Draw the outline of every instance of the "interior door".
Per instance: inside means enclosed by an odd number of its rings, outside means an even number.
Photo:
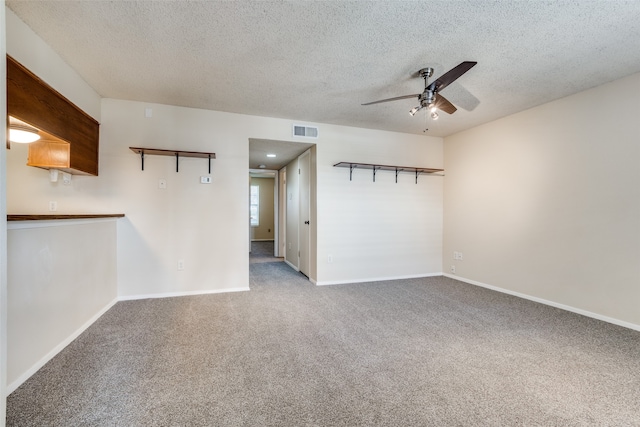
[[[300,272],[309,277],[310,269],[310,166],[310,151],[307,151],[298,158],[299,174],[299,206],[300,210],[299,219],[299,268]]]
[[[279,225],[278,230],[278,243],[276,257],[286,257],[286,230],[287,218],[286,214],[287,210],[286,205],[287,200],[286,177],[286,167],[279,171],[278,212],[278,221]]]

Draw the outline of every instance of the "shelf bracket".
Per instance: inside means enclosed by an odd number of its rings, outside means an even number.
[[[354,164],[350,164],[350,181],[352,181],[352,176],[353,170],[358,166]]]
[[[140,154],[141,156],[141,170],[144,171],[144,151],[141,150]]]
[[[396,184],[398,181],[398,177],[399,173],[403,171],[405,169],[399,168],[395,168],[395,180]]]
[[[379,168],[381,167],[376,167],[374,164],[372,171],[373,169],[373,182],[375,182],[376,174],[377,170],[381,169]]]
[[[175,153],[176,161],[176,172],[179,172],[179,153],[177,152]]]
[[[211,154],[209,154],[208,157],[208,173],[211,174]]]
[[[417,185],[418,181],[418,176],[420,175],[421,171],[417,169],[416,168],[415,175],[415,182]]]

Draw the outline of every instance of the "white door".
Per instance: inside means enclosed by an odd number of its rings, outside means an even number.
[[[279,244],[276,248],[277,252],[274,256],[281,257],[286,257],[286,225],[287,221],[286,214],[287,209],[286,206],[287,197],[286,182],[286,167],[279,171],[279,180],[278,203],[278,209],[279,213],[278,218],[278,240]]]
[[[300,209],[299,222],[299,268],[300,272],[309,277],[310,269],[310,165],[310,151],[307,151],[298,158],[299,174],[299,205]]]

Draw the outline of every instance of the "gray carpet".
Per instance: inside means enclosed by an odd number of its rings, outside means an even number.
[[[120,302],[8,398],[8,426],[585,426],[640,426],[640,333],[442,277],[317,288],[281,262],[251,264],[251,292]]]
[[[274,255],[274,241],[252,241],[251,244],[250,260],[250,264],[256,263],[273,262],[284,261],[284,258],[276,257]]]

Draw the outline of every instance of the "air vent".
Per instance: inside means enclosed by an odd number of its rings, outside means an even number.
[[[312,127],[300,125],[293,125],[293,136],[298,137],[314,138],[318,139],[318,128],[316,127]]]

